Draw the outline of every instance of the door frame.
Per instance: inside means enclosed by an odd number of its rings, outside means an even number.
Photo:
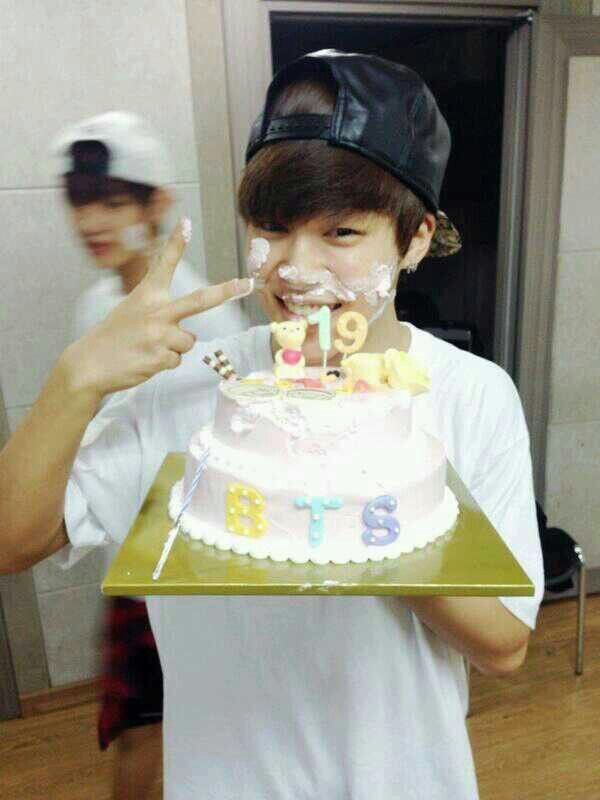
[[[552,344],[557,270],[570,58],[585,56],[600,56],[600,18],[550,15],[534,19],[529,114],[528,149],[524,196],[524,219],[517,327],[516,379],[530,430],[537,497],[541,499],[545,496],[545,472]]]

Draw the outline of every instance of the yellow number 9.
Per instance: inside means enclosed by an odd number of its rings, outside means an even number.
[[[368,323],[365,317],[361,314],[355,311],[348,311],[341,315],[338,320],[336,328],[337,332],[343,337],[351,340],[350,344],[346,344],[340,339],[334,340],[334,347],[341,353],[346,355],[351,354],[360,350],[366,340],[368,329]],[[352,329],[347,328],[350,323],[355,323]]]

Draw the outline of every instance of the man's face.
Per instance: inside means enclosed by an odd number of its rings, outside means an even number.
[[[345,311],[358,311],[369,320],[377,315],[385,298],[385,291],[377,292],[376,287],[382,287],[381,276],[386,276],[392,292],[399,260],[393,220],[387,215],[370,212],[352,212],[335,219],[318,217],[290,226],[280,226],[267,222],[248,225],[248,256],[253,252],[253,240],[262,239],[269,243],[262,248],[264,262],[257,272],[250,256],[249,267],[265,285],[258,291],[263,309],[272,321],[281,321],[308,316],[324,304],[331,308],[331,339],[336,338],[336,322]],[[310,324],[303,349],[307,364],[319,364],[322,358],[318,340],[318,326]]]
[[[151,236],[150,215],[149,208],[135,200],[130,194],[123,193],[113,195],[79,205],[70,207],[70,214],[73,225],[98,267],[118,269],[139,255],[147,245]]]

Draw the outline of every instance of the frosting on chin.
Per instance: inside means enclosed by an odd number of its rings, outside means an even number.
[[[446,486],[446,456],[441,442],[412,425],[412,398],[408,392],[400,390],[347,394],[330,390],[307,389],[289,384],[286,389],[273,384],[273,376],[254,374],[246,381],[221,383],[214,423],[195,433],[188,448],[184,478],[172,490],[169,512],[175,520],[202,461],[207,466],[181,519],[181,528],[192,537],[223,550],[279,561],[334,563],[375,561],[397,557],[428,544],[452,528],[458,509],[455,497]],[[382,496],[395,499],[394,521],[401,531],[389,544],[365,544],[365,509]],[[247,536],[232,531],[225,521],[236,511],[229,499],[244,487],[252,532]],[[322,500],[322,512],[317,515],[311,501]],[[322,539],[308,537],[321,525]]]

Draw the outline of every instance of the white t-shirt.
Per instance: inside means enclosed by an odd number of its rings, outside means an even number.
[[[77,339],[84,335],[89,329],[103,320],[127,295],[123,292],[121,277],[116,271],[110,270],[84,291],[77,301],[75,308],[73,324],[73,338]],[[183,320],[181,326],[196,335],[198,339],[206,341],[240,332],[248,327],[249,322],[238,302],[231,302]],[[170,294],[175,299],[208,285],[186,261],[180,261],[174,273],[170,287]]]
[[[478,794],[465,720],[468,688],[462,656],[428,630],[398,597],[148,597],[147,602],[164,672],[164,796],[166,800],[369,800],[474,800]],[[536,586],[535,598],[501,598],[502,603],[528,626],[534,627],[544,584],[533,494],[528,437],[518,395],[509,377],[497,366],[458,349],[411,326],[412,342],[409,352],[429,368],[433,390],[415,399],[415,421],[443,439],[451,461]],[[71,543],[58,555],[67,562],[111,537],[122,542],[167,451],[185,451],[190,435],[213,415],[217,376],[202,365],[202,355],[218,343],[197,343],[178,369],[132,391],[117,404],[109,404],[87,429],[67,488],[65,518]],[[272,366],[268,327],[258,327],[219,343],[240,374]]]

